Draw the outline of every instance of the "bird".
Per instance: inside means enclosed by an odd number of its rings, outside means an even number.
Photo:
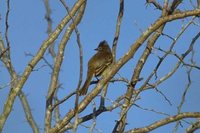
[[[79,93],[80,97],[82,95],[86,95],[89,86],[91,81],[94,76],[97,77],[101,76],[101,75],[110,64],[112,64],[113,60],[113,58],[111,50],[107,42],[107,41],[104,40],[100,42],[98,46],[95,50],[97,51],[97,53],[91,57],[91,58],[88,62],[88,64],[87,77],[85,82],[81,89],[80,88]]]

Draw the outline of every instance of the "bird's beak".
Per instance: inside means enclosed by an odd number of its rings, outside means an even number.
[[[98,51],[98,48],[93,49],[96,51]]]

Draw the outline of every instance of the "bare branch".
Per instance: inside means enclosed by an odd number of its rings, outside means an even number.
[[[179,105],[178,108],[177,114],[181,113],[181,110],[186,98],[186,95],[189,90],[192,83],[191,78],[191,73],[193,68],[191,66],[188,71],[187,69],[187,76],[188,82],[182,95],[182,97]],[[174,133],[178,130],[178,128],[180,121],[177,121],[177,122],[174,129]],[[194,63],[194,50],[192,50],[191,63]]]
[[[158,3],[157,4],[156,0],[146,0],[146,4],[153,4],[157,9],[162,10],[162,6]]]
[[[183,0],[173,0],[173,1],[169,9],[169,12],[170,14],[173,13],[176,8],[177,8],[179,4],[181,4]]]
[[[73,23],[74,23],[75,27],[74,30],[76,34],[78,47],[79,47],[79,52],[80,66],[80,70],[79,81],[76,89],[78,93],[80,87],[82,82],[83,72],[83,54],[82,47],[80,39],[80,34],[78,30],[77,25],[76,25],[74,20],[70,13],[70,10],[68,6],[67,5],[64,0],[60,0],[63,5],[67,11],[71,18]],[[78,109],[79,96],[77,92],[75,100],[75,110],[79,110]],[[78,122],[78,112],[76,112],[76,117],[73,131],[76,131],[77,126]]]
[[[160,36],[164,28],[165,24],[165,23],[159,27],[156,31],[150,38],[147,43],[147,45],[142,55],[138,61],[133,73],[131,80],[131,84],[127,87],[126,96],[126,98],[124,102],[125,107],[123,108],[122,109],[120,115],[120,121],[117,122],[113,131],[114,132],[124,132],[125,126],[126,126],[126,122],[127,112],[133,103],[131,105],[130,102],[133,96],[135,87],[137,83],[137,79],[139,79],[140,74],[145,63],[146,63],[147,59],[151,53],[153,47],[155,43]],[[163,17],[166,16],[166,10],[163,10]],[[136,96],[137,98],[137,95]]]
[[[158,121],[147,126],[142,128],[138,128],[127,131],[126,133],[144,133],[149,132],[163,125],[165,125],[176,121],[179,120],[186,118],[200,118],[200,113],[198,112],[186,112],[184,113],[180,113],[180,114],[165,118],[165,119]]]
[[[6,19],[7,27],[6,32],[7,40],[6,38],[7,42],[7,49],[5,49],[3,41],[1,37],[0,36],[1,40],[0,49],[3,50],[2,54],[1,59],[9,73],[11,78],[10,81],[10,83],[6,86],[8,86],[12,89],[16,86],[18,81],[18,77],[17,73],[16,73],[11,61],[10,56],[10,51],[8,51],[6,50],[10,48],[8,37],[8,16],[7,17],[7,21]],[[24,111],[26,115],[26,118],[34,133],[38,133],[39,131],[39,129],[34,119],[30,110],[29,104],[28,101],[25,96],[23,92],[21,90],[18,94],[18,98],[19,97],[23,107]],[[4,52],[5,53],[7,52],[6,56],[4,56]],[[8,3],[7,2],[9,8],[9,1]],[[7,13],[7,16],[9,13],[8,14],[9,10]],[[6,87],[5,85],[4,87]]]
[[[109,67],[110,68],[109,70],[98,83],[96,87],[94,88],[92,92],[87,95],[79,105],[79,112],[83,111],[86,107],[91,101],[95,97],[96,97],[101,90],[101,89],[118,71],[124,64],[132,58],[137,50],[151,34],[155,31],[161,26],[167,22],[170,21],[183,18],[184,17],[193,16],[199,14],[200,14],[200,10],[194,10],[190,11],[186,11],[183,13],[178,13],[164,17],[163,17],[158,20],[147,29],[136,41],[130,48],[126,54],[114,64]],[[60,130],[60,128],[62,128],[69,123],[70,120],[74,117],[75,113],[75,111],[74,110],[70,110],[66,115],[63,120],[60,121],[60,123],[55,125],[50,131],[50,133],[56,132]]]
[[[49,36],[50,36],[50,35],[52,32],[52,24],[51,13],[51,9],[49,4],[49,0],[44,0],[45,9],[46,11],[45,18],[48,24],[47,28],[47,32]],[[55,60],[56,54],[54,49],[54,45],[55,45],[53,41],[52,43],[49,47],[49,52],[54,60]]]
[[[124,0],[120,0],[120,4],[118,16],[117,20],[116,29],[115,36],[113,41],[112,52],[114,61],[115,63],[116,57],[116,50],[119,37],[120,33],[120,30],[122,19],[124,12]]]
[[[88,8],[85,13],[86,4],[87,0],[79,0],[73,1],[61,0],[56,2],[66,10],[61,9],[65,15],[62,20],[58,19],[54,22],[60,21],[54,30],[52,28],[53,22],[50,5],[50,0],[43,0],[45,8],[45,20],[47,24],[47,31],[48,37],[40,46],[35,55],[26,52],[25,55],[30,57],[31,61],[27,62],[24,70],[20,70],[20,76],[16,72],[11,58],[19,53],[11,55],[12,50],[17,50],[18,47],[12,47],[10,43],[14,38],[10,38],[10,26],[13,26],[10,20],[10,0],[6,0],[3,5],[5,14],[2,18],[5,22],[2,29],[5,37],[5,44],[0,34],[0,64],[0,79],[3,79],[0,85],[1,91],[7,93],[7,99],[2,102],[2,111],[0,115],[0,132],[3,132],[3,128],[12,110],[17,95],[20,99],[26,120],[32,130],[37,133],[39,132],[39,128],[34,120],[30,106],[26,97],[22,90],[25,84],[30,85],[30,75],[35,71],[39,71],[47,65],[51,72],[46,102],[45,119],[43,126],[45,133],[58,133],[82,131],[82,127],[89,132],[103,132],[104,129],[99,129],[99,120],[107,114],[111,114],[111,117],[115,116],[114,120],[109,118],[109,122],[115,122],[114,126],[105,129],[105,132],[121,133],[126,131],[129,132],[150,132],[171,123],[175,125],[174,132],[181,126],[186,129],[185,133],[190,133],[200,129],[200,112],[189,112],[183,113],[182,108],[186,101],[195,99],[187,99],[187,94],[189,89],[195,89],[196,82],[200,66],[197,61],[199,52],[194,50],[200,46],[195,45],[200,36],[200,32],[196,33],[197,36],[191,37],[191,30],[195,32],[200,27],[199,20],[200,13],[199,6],[200,1],[187,1],[189,5],[184,5],[183,0],[165,0],[161,1],[155,0],[146,0],[146,3],[151,5],[156,8],[154,16],[147,16],[147,22],[142,23],[137,20],[130,20],[129,14],[134,12],[143,13],[141,10],[135,11],[133,7],[126,15],[126,23],[132,21],[137,22],[136,26],[141,25],[148,28],[146,29],[139,27],[139,31],[134,32],[134,41],[130,45],[129,49],[124,52],[124,49],[119,49],[119,56],[123,52],[124,54],[116,60],[118,43],[120,38],[127,40],[125,36],[121,37],[122,27],[122,21],[125,8],[130,9],[131,5],[125,6],[125,0],[118,0],[118,15],[115,22],[115,31],[112,44],[112,53],[114,57],[114,61],[101,76],[100,80],[93,81],[89,84],[95,84],[92,90],[84,97],[79,97],[78,93],[82,82],[83,68],[83,51],[80,37],[81,37],[79,30],[83,30],[89,31],[91,27],[84,27],[89,24],[87,20],[90,15],[84,19],[86,21],[81,24],[79,29],[79,23],[82,19],[82,16],[89,12],[94,11],[95,14],[97,9],[89,4]],[[160,104],[167,102],[171,106],[174,101],[167,97],[171,90],[169,85],[174,78],[179,81],[187,78],[185,87],[176,94],[180,101],[176,114],[173,116],[169,112],[163,111],[161,112],[159,107],[149,108],[144,108],[138,100],[145,100],[143,96],[143,92],[148,95],[148,89],[153,90],[154,94],[162,97]],[[71,38],[72,42],[76,39],[78,54],[78,60],[79,64],[78,75],[68,75],[79,78],[75,87],[70,89],[70,84],[65,87],[61,84],[59,79],[62,78],[62,66],[67,55],[66,46]],[[126,129],[128,124],[133,121],[129,118],[129,114],[133,113],[133,109],[148,111],[147,113],[155,113],[157,116],[166,117],[156,121],[152,121],[144,127],[134,127]],[[53,59],[53,63],[46,58],[45,53],[49,53],[51,58]],[[99,12],[105,13],[107,9],[103,7]],[[67,89],[63,95],[60,89]],[[179,79],[179,71],[184,77]],[[46,77],[44,84],[49,77],[48,75],[42,75]],[[179,5],[186,10],[179,10]],[[124,28],[128,31],[132,30],[129,27]],[[143,23],[151,23],[148,27]],[[91,37],[89,32],[88,36],[83,32],[86,37]],[[88,40],[95,39],[94,35]],[[58,5],[51,5],[54,9]],[[176,109],[176,105],[169,108]],[[100,26],[105,23],[96,23]],[[183,84],[174,87],[180,88]],[[190,39],[191,43],[185,44]],[[112,3],[106,3],[105,7]],[[74,83],[75,79],[69,82]],[[56,13],[61,10],[56,9]],[[99,20],[95,18],[95,23]],[[34,74],[40,74],[42,73],[36,72]],[[149,22],[153,19],[155,22]],[[135,39],[138,34],[141,35]],[[37,64],[42,61],[43,64]],[[64,66],[63,69],[69,69]],[[123,93],[118,96],[119,93]],[[73,5],[69,8],[72,3]]]
[[[200,120],[197,120],[197,121],[186,129],[186,133],[194,133],[196,130],[200,128]]]
[[[23,92],[21,90],[19,94],[18,94],[20,99],[23,104],[22,103],[24,110],[24,112],[26,115],[27,120],[32,128],[33,132],[35,133],[39,133],[39,129],[36,123],[33,118],[29,104],[27,101],[27,99]]]
[[[18,94],[17,94],[20,99],[21,102],[24,109],[25,115],[26,113],[26,118],[29,124],[34,132],[34,133],[38,133],[39,131],[39,129],[34,119],[30,110],[29,104],[28,101],[25,96],[23,92],[20,90]],[[19,77],[18,76],[16,72],[10,59],[9,52],[6,56],[2,56],[2,58],[1,59],[9,73],[11,78],[10,79],[10,83],[6,86],[9,86],[11,91],[16,85],[17,85]],[[1,50],[6,51],[4,45],[4,43],[0,35],[0,48]],[[3,126],[1,125],[2,126],[0,130],[1,133],[1,131]],[[9,47],[6,48],[9,49]],[[4,87],[6,87],[5,85]]]
[[[49,109],[53,111],[54,107],[55,109],[56,107],[64,102],[77,93],[75,90],[74,92],[72,92],[64,98],[61,100],[56,101],[54,105],[51,105],[53,106]]]
[[[112,105],[105,107],[99,106],[99,108],[94,111],[93,109],[93,112],[82,117],[78,119],[78,124],[82,123],[86,121],[91,120],[95,117],[95,118],[102,114],[103,113],[108,111],[110,112],[115,109],[121,106],[122,106],[122,105],[121,101],[125,98],[123,95],[119,97],[114,101],[112,101]],[[68,129],[72,129],[73,127],[74,126],[70,124],[66,126],[65,126],[63,130],[60,131],[63,131]]]
[[[197,8],[200,8],[200,0],[197,0]]]
[[[80,6],[79,13],[74,20],[75,21],[71,23],[68,29],[66,29],[65,34],[64,34],[59,46],[58,50],[58,54],[57,54],[55,63],[52,75],[48,93],[46,105],[46,109],[45,126],[46,124],[45,131],[48,132],[49,132],[51,124],[51,114],[52,114],[51,110],[49,110],[52,104],[52,100],[55,90],[56,92],[57,87],[57,83],[59,75],[61,65],[63,61],[65,47],[72,33],[75,28],[76,24],[77,26],[81,20],[82,16],[83,16],[86,4],[86,0],[83,4],[83,5]]]
[[[154,87],[157,92],[161,94],[161,96],[163,96],[165,100],[166,102],[167,100],[167,102],[171,107],[172,105],[172,103],[167,97],[163,92],[162,94],[162,90],[161,92],[157,87]]]
[[[154,86],[156,87],[157,86],[161,83],[168,78],[176,71],[180,64],[177,64],[174,69],[174,70],[170,72],[167,74],[166,74],[165,78],[160,78],[160,79],[159,81],[158,79],[156,83],[152,84],[150,85],[152,86],[146,86],[146,84],[150,81],[154,74],[155,74],[157,80],[157,74],[156,73],[162,63],[165,59],[170,53],[170,52],[174,47],[176,43],[178,40],[186,30],[193,22],[195,18],[194,16],[188,23],[189,24],[186,24],[178,34],[177,36],[174,40],[170,46],[170,47],[167,51],[169,52],[166,52],[163,56],[158,59],[160,59],[155,68],[144,83],[142,87],[140,88],[143,89],[141,88],[145,89],[152,88]],[[158,49],[160,49],[159,47]]]
[[[39,61],[40,61],[49,45],[56,39],[61,32],[65,25],[69,22],[70,18],[69,16],[66,16],[60,23],[55,30],[51,35],[41,46],[38,52],[34,57],[28,64],[28,65],[24,71],[21,78],[17,84],[11,91],[4,105],[3,110],[3,111],[0,116],[0,131],[2,131],[2,129],[10,113],[13,106],[14,101],[19,91],[20,91],[27,80],[27,79],[30,75],[33,69]],[[85,1],[86,0],[79,0],[75,5],[73,9],[71,10],[71,14],[75,14],[79,8]]]
[[[94,101],[92,102],[93,108],[93,122],[90,128],[89,133],[93,133],[94,130],[96,125],[96,116],[94,115],[96,110],[96,105]]]
[[[8,50],[7,55],[10,60],[10,43],[8,35],[9,25],[9,20],[10,6],[10,0],[7,0],[7,6],[6,19],[5,23],[6,27],[5,35],[7,47]]]
[[[165,115],[166,116],[170,116],[170,115],[163,112],[157,111],[153,109],[144,108],[136,104],[134,104],[135,106],[143,110],[152,112],[158,114]]]
[[[8,52],[10,48],[9,47],[7,48],[3,51],[1,52],[0,57],[1,58]]]

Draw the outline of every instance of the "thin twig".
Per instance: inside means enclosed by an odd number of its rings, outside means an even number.
[[[29,103],[26,101],[28,101],[25,95],[21,90],[20,93],[18,95],[20,99],[20,100],[22,103],[25,115],[26,115],[26,118],[28,122],[32,128],[33,132],[35,133],[39,133],[39,129],[34,119],[33,118],[30,107]]]
[[[51,14],[51,10],[49,2],[49,0],[44,0],[45,9],[46,11],[45,18],[47,22],[48,26],[47,27],[47,35],[48,33],[49,37],[52,32],[52,23]],[[55,62],[56,52],[55,54],[55,49],[54,48],[55,44],[53,41],[52,43],[49,47],[49,52],[54,60]]]
[[[146,0],[146,6],[148,6],[148,4],[153,4],[157,9],[162,10],[162,6],[157,2],[154,0]]]
[[[77,25],[76,25],[74,20],[70,13],[70,9],[69,8],[65,2],[64,0],[60,0],[63,5],[67,11],[68,13],[71,18],[71,19],[74,24],[74,30],[76,34],[78,47],[79,47],[80,66],[80,70],[79,81],[77,87],[76,91],[77,89],[77,93],[78,92],[82,82],[83,72],[83,54],[82,47],[80,39],[80,34],[78,30]],[[78,125],[77,126],[78,122],[78,107],[79,99],[79,95],[78,93],[76,94],[75,103],[76,117],[74,126],[73,131],[76,132],[76,129]]]
[[[115,36],[113,40],[112,52],[114,61],[115,63],[116,57],[116,51],[118,40],[119,38],[121,25],[122,19],[124,12],[124,0],[120,0],[120,4],[118,16],[116,26]]]
[[[53,67],[45,57],[42,57],[42,60],[48,65],[46,66],[50,66],[48,67],[53,70]],[[29,52],[25,52],[25,55],[28,56],[34,57],[34,55]]]
[[[9,51],[10,47],[7,47],[6,49],[2,51],[0,55],[0,59]]]
[[[93,115],[94,113],[93,117],[93,121],[91,126],[89,130],[89,133],[93,133],[96,125],[96,118],[95,113],[96,109],[96,105],[95,101],[92,101],[93,109]]]
[[[7,0],[7,6],[6,17],[5,22],[6,28],[5,35],[8,52],[7,53],[9,60],[10,58],[10,43],[8,35],[9,27],[9,20],[10,6],[10,0]]]
[[[95,118],[99,116],[100,115],[105,112],[110,111],[110,112],[115,109],[122,106],[121,100],[122,101],[123,101],[125,97],[123,96],[125,95],[123,95],[119,97],[114,101],[108,100],[111,101],[112,104],[110,106],[104,107],[99,106],[99,108],[94,111],[93,109],[93,112],[86,115],[80,118],[79,118],[78,122],[79,124],[92,119],[95,117]],[[73,127],[73,123],[72,125],[69,125],[65,127],[65,130],[70,129],[74,128]]]
[[[192,83],[191,78],[191,73],[193,68],[191,66],[187,72],[187,76],[188,82],[182,95],[182,96],[179,106],[177,107],[178,111],[177,109],[177,114],[181,113],[182,108],[186,98],[186,95],[189,90]],[[177,132],[179,124],[180,124],[180,121],[177,121],[173,131],[175,133]],[[191,63],[195,62],[193,60],[194,55],[194,51],[192,52]]]
[[[58,106],[59,105],[63,103],[64,102],[77,93],[78,92],[74,91],[72,92],[64,98],[61,100],[56,101],[54,105],[51,105],[53,106],[49,109],[52,110]]]
[[[170,115],[165,113],[165,112],[156,111],[155,109],[150,109],[142,107],[137,104],[134,104],[135,106],[143,110],[152,112],[158,114],[165,115],[166,116],[170,116]]]
[[[173,0],[173,1],[170,7],[169,8],[169,12],[170,14],[173,13],[178,6],[178,5],[182,3],[183,0]]]
[[[169,52],[168,52],[166,53],[161,57],[159,57],[159,61],[156,66],[152,72],[148,77],[141,87],[141,89],[146,89],[151,87],[149,86],[145,86],[149,84],[147,84],[152,78],[154,74],[157,80],[157,73],[157,72],[162,63],[169,54]],[[166,51],[171,51],[174,47],[176,44],[176,43],[178,40],[186,30],[193,22],[195,18],[194,16],[191,20],[192,21],[187,22],[189,23],[187,24],[183,27],[182,28],[182,29],[178,34],[176,38],[174,40],[170,46],[170,48]],[[151,84],[152,87],[152,85],[156,87],[158,84],[158,83],[162,83],[160,82],[162,80],[158,80],[159,82],[154,83],[154,84],[155,85]],[[156,49],[155,46],[154,49]],[[166,74],[169,75],[171,74]],[[160,78],[163,79],[165,78]]]

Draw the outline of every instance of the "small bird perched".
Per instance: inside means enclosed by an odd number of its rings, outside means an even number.
[[[98,52],[89,60],[88,65],[87,77],[85,82],[83,86],[79,91],[79,95],[84,95],[86,94],[91,81],[93,76],[97,77],[101,75],[108,66],[112,63],[113,59],[112,53],[110,48],[107,42],[105,40],[101,42],[100,41],[98,48],[94,49]]]

